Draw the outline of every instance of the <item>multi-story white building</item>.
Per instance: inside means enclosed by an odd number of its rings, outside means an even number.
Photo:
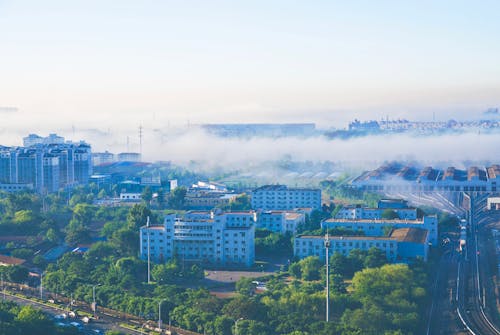
[[[297,230],[298,226],[305,223],[305,215],[302,213],[294,211],[263,211],[258,213],[257,227],[270,230],[270,231],[279,233],[283,234],[287,232],[294,234]]]
[[[142,199],[142,194],[140,193],[120,193],[120,199],[121,201],[140,202]]]
[[[212,192],[202,191],[188,191],[185,196],[184,200],[185,206],[189,209],[211,209],[219,206],[223,206],[228,205],[233,201],[234,201],[239,194],[231,193]]]
[[[42,137],[36,134],[30,134],[26,137],[23,138],[23,145],[26,147],[34,146],[36,145],[43,144],[47,145],[52,144],[64,144],[65,139],[64,138],[53,133],[51,134],[50,135],[46,137]]]
[[[164,224],[159,226],[144,226],[140,228],[140,253],[142,259],[147,259],[149,244],[150,258],[156,262],[163,262],[175,256],[184,261],[205,263],[217,266],[243,266],[248,267],[253,265],[255,257],[255,248],[254,244],[256,215],[254,211],[240,212],[217,213],[211,212],[187,212],[183,217],[178,217],[174,214],[165,215]]]
[[[429,231],[429,242],[436,246],[438,242],[438,220],[436,215],[431,216],[425,216],[421,219],[410,220],[406,219],[398,219],[390,220],[373,218],[375,219],[340,219],[334,218],[325,220],[321,223],[321,227],[324,229],[342,228],[357,231],[363,231],[366,236],[383,236],[390,230],[396,228],[417,228],[424,229]]]
[[[115,161],[115,156],[114,154],[107,151],[103,152],[98,152],[92,153],[92,161],[94,166],[99,165],[106,163],[111,163]]]
[[[373,247],[377,248],[383,251],[390,262],[407,262],[419,257],[426,261],[428,256],[429,242],[429,234],[427,230],[416,228],[399,228],[391,231],[390,235],[385,237],[361,236],[329,236],[330,247],[329,249],[330,255],[337,252],[347,256],[353,249],[368,250]],[[318,236],[304,235],[295,237],[294,246],[294,255],[299,258],[304,258],[310,256],[316,256],[324,261],[326,256],[325,243],[325,236]]]
[[[141,160],[141,155],[140,153],[130,152],[125,152],[117,154],[117,160],[120,162],[126,161],[131,162],[140,162]]]
[[[335,216],[335,218],[340,219],[381,219],[383,213],[387,210],[391,210],[395,212],[400,219],[407,220],[417,220],[417,209],[408,207],[406,201],[397,199],[383,199],[379,201],[377,208],[373,208],[363,207],[360,205],[347,206],[342,208]]]
[[[321,189],[303,188],[289,188],[284,185],[266,185],[253,190],[251,200],[252,208],[256,210],[258,209],[265,210],[290,210],[301,207],[310,207],[314,209],[321,209]]]
[[[305,214],[298,212],[293,211],[295,212],[286,212],[285,215],[285,231],[290,233],[295,234],[299,225],[304,225],[305,223]]]
[[[227,206],[240,195],[229,191],[225,185],[219,183],[198,181],[196,184],[192,184],[188,189],[184,201],[187,208],[195,210],[210,210],[217,207]]]

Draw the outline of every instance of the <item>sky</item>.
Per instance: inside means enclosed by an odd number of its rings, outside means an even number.
[[[292,0],[242,1],[134,1],[126,0],[46,1],[0,0],[0,105],[0,133],[59,132],[66,136],[76,129],[94,128],[100,132],[130,132],[134,137],[140,123],[148,130],[179,125],[213,122],[316,122],[318,126],[343,128],[354,118],[366,119],[397,118],[442,120],[473,117],[490,107],[498,106],[500,94],[500,46],[498,42],[500,1],[296,1]],[[20,143],[20,138],[7,138],[7,144]],[[16,107],[15,113],[2,107]]]

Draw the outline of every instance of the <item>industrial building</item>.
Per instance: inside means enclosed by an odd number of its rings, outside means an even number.
[[[465,169],[459,169],[455,167],[448,167],[444,169],[434,168],[430,166],[421,168],[414,166],[401,164],[396,162],[384,164],[384,165],[374,170],[365,172],[352,181],[351,185],[362,190],[376,192],[430,192],[434,191],[447,192],[497,192],[497,188],[500,181],[500,165],[494,165],[487,167],[482,167],[472,166]]]

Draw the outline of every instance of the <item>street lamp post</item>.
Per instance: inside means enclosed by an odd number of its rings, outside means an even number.
[[[164,301],[164,299],[162,300],[160,300],[158,306],[158,314],[159,312],[158,319],[158,327],[160,330],[161,333],[162,324],[161,315],[161,305]]]
[[[150,219],[148,215],[147,218],[146,227],[147,241],[147,281],[149,285],[151,282],[151,275],[150,260],[151,262],[150,255],[150,231],[149,233]]]
[[[238,330],[237,325],[239,321],[244,320],[244,318],[238,318],[238,319],[234,321],[235,327],[235,333],[233,334],[237,335],[238,334]]]
[[[326,322],[329,322],[329,253],[330,241],[328,235],[328,231],[325,236],[325,240],[324,242],[326,253]]]
[[[94,318],[96,317],[97,311],[96,297],[95,292],[95,288],[101,285],[102,284],[97,284],[92,286],[92,294],[93,296],[92,309],[94,313]]]

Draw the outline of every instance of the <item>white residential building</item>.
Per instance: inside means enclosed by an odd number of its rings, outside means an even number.
[[[115,161],[115,156],[114,154],[107,151],[103,152],[96,152],[92,153],[92,161],[94,166],[103,164],[107,163],[111,163]]]
[[[217,214],[212,212],[194,211],[185,214],[182,218],[172,214],[166,215],[163,226],[140,227],[140,250],[142,259],[147,259],[149,245],[151,259],[156,262],[163,262],[175,256],[185,261],[205,263],[222,266],[243,266],[248,267],[253,265],[255,257],[255,248],[254,244],[256,215],[255,211],[221,213]]]
[[[286,212],[285,217],[285,231],[290,233],[295,234],[299,225],[304,225],[305,223],[305,214],[298,212]]]
[[[429,242],[429,234],[427,230],[416,228],[399,228],[393,230],[389,236],[385,237],[361,236],[329,236],[330,246],[329,251],[332,256],[336,251],[347,256],[353,249],[368,250],[373,247],[377,248],[383,251],[390,262],[407,262],[419,257],[426,261],[428,256]],[[317,236],[305,235],[296,237],[294,243],[294,255],[300,259],[310,256],[316,256],[324,261],[326,256],[325,243],[325,236]]]
[[[251,199],[252,209],[271,210],[291,210],[300,207],[310,207],[314,209],[321,209],[321,189],[303,188],[289,188],[284,185],[266,185],[253,190]]]
[[[322,229],[327,229],[342,228],[357,231],[363,231],[366,236],[384,236],[387,231],[396,228],[419,228],[429,230],[429,242],[436,246],[438,242],[438,220],[436,215],[431,216],[424,216],[423,219],[407,220],[397,219],[393,220],[379,219],[339,219],[335,218],[324,220],[321,224]]]
[[[141,155],[140,153],[130,152],[125,152],[117,154],[117,160],[120,162],[128,161],[129,162],[141,162]]]
[[[305,223],[305,215],[302,213],[294,211],[263,211],[258,213],[257,227],[270,230],[270,231],[279,233],[284,234],[287,232],[294,234],[297,230],[298,226]]]
[[[359,205],[350,206],[344,207],[335,215],[335,218],[340,219],[382,219],[382,214],[385,210],[390,209],[396,213],[400,219],[415,220],[417,219],[417,208],[366,208]]]

